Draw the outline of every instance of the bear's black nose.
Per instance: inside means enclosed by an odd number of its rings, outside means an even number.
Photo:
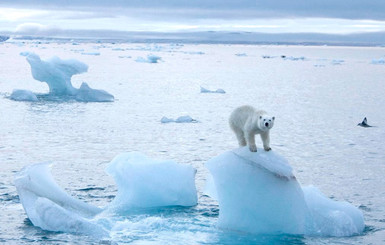
[[[267,123],[266,121],[265,126],[268,127],[269,125],[268,121]]]

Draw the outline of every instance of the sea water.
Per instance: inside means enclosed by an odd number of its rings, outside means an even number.
[[[380,47],[325,47],[236,45],[200,45],[128,43],[83,43],[79,44],[48,42],[15,42],[0,43],[0,162],[2,169],[0,176],[0,200],[2,207],[0,214],[0,241],[9,244],[43,243],[48,244],[126,243],[143,244],[268,244],[276,243],[295,244],[380,244],[385,242],[385,179],[385,148],[383,141],[385,134],[385,99],[384,64],[371,62],[385,57],[385,49]],[[234,108],[246,103],[265,110],[277,118],[271,133],[271,148],[287,159],[294,171],[297,181],[305,186],[313,185],[329,198],[338,201],[346,201],[359,208],[364,214],[365,228],[361,236],[337,237],[255,234],[221,229],[218,225],[219,209],[218,203],[203,192],[208,174],[205,163],[214,157],[237,147],[237,142],[228,125],[228,117]],[[197,206],[156,208],[112,215],[104,218],[105,227],[114,227],[107,238],[84,234],[45,231],[31,224],[20,202],[14,183],[15,176],[25,166],[32,163],[48,162],[53,164],[52,173],[57,184],[75,198],[101,208],[110,204],[117,194],[117,185],[104,169],[119,153],[139,151],[153,159],[168,160],[194,167],[197,171],[195,177],[198,199]],[[104,89],[115,96],[115,101],[106,103],[87,103],[50,95],[48,86],[33,79],[31,69],[22,52],[33,52],[46,59],[56,56],[62,59],[76,59],[88,65],[88,72],[71,77],[73,86],[79,88],[83,82],[96,89]],[[14,89],[25,89],[37,94],[38,101],[32,102],[13,101],[9,97]],[[177,118],[186,114],[195,119],[198,123],[161,123],[162,117]],[[160,56],[162,61],[158,63],[137,62],[137,57]],[[356,126],[365,116],[373,127],[364,128]],[[201,86],[211,90],[222,89],[227,93],[200,93]],[[257,138],[257,147],[262,150],[262,142]],[[99,55],[84,55],[84,53],[99,53]]]

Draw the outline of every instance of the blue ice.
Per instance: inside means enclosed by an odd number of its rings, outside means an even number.
[[[285,158],[274,151],[251,153],[246,146],[235,150],[225,152],[209,160],[205,165],[209,171],[207,193],[218,201],[219,211],[218,228],[227,231],[237,231],[255,234],[290,234],[310,236],[349,236],[362,234],[365,225],[362,212],[351,204],[332,200],[326,197],[316,187],[302,187],[297,180],[290,165]],[[130,210],[134,212],[139,209],[154,209],[162,210],[166,207],[182,206],[187,207],[195,206],[198,202],[195,181],[196,170],[191,165],[181,164],[169,160],[165,161],[152,159],[141,153],[133,152],[118,155],[108,165],[106,170],[114,179],[119,190],[114,200],[104,208],[95,207],[70,196],[56,184],[50,172],[49,164],[38,164],[27,166],[15,176],[15,184],[22,204],[32,224],[46,230],[85,234],[107,237],[123,228],[124,232],[127,227],[116,224],[113,217],[119,215],[130,216]],[[186,215],[185,222],[193,222],[194,218]]]
[[[47,83],[50,95],[59,96],[63,97],[68,96],[78,101],[87,102],[110,102],[114,101],[114,96],[103,90],[93,89],[89,87],[87,83],[83,83],[79,89],[72,86],[71,79],[73,75],[84,73],[88,71],[88,66],[84,63],[74,59],[63,60],[55,56],[47,60],[42,60],[37,54],[26,52],[22,52],[21,55],[26,56],[26,58],[31,67],[32,76],[36,80]],[[29,91],[24,91],[21,95],[20,91],[15,91],[11,94],[11,98],[24,98],[23,100],[37,101],[36,99],[27,95],[33,93]]]

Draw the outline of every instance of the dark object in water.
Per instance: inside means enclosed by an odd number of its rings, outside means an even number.
[[[361,123],[357,124],[357,126],[366,127],[373,127],[369,125],[367,123],[367,118],[365,117]]]

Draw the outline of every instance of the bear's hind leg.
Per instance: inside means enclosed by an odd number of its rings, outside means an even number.
[[[257,149],[255,141],[255,137],[254,133],[250,132],[248,132],[247,135],[247,143],[251,152],[257,152]]]

